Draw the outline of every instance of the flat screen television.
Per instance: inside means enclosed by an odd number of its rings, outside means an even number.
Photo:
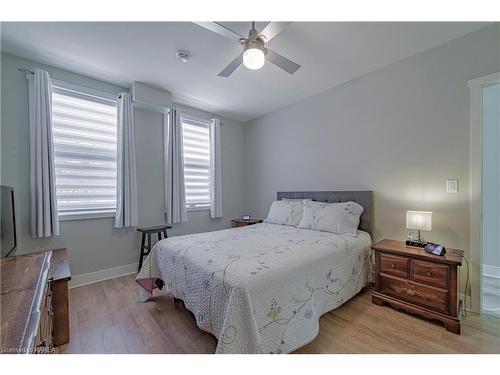
[[[17,243],[15,219],[14,194],[14,191],[12,187],[4,186],[0,186],[1,190],[0,197],[0,223],[1,257],[5,257],[11,254],[16,249]]]

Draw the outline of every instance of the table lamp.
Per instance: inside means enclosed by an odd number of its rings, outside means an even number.
[[[428,243],[424,241],[420,231],[431,231],[432,225],[432,212],[420,211],[406,211],[406,228],[412,230],[418,230],[418,236],[415,240],[412,233],[409,234],[410,239],[406,241],[406,244],[412,246],[424,247]]]

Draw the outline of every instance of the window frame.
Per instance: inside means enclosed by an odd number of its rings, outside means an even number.
[[[95,99],[95,102],[108,104],[111,103],[117,107],[117,97],[118,93],[112,93],[74,84],[68,82],[52,79],[51,84],[52,90],[51,94],[58,91],[69,91],[76,97],[82,96],[82,99],[88,100]],[[83,220],[107,218],[114,218],[116,215],[116,206],[114,209],[104,210],[92,210],[92,209],[77,211],[58,211],[58,217],[59,221],[66,221]],[[57,184],[57,175],[56,177],[56,186]]]
[[[208,128],[209,136],[209,150],[210,148],[210,120],[208,119],[184,113],[181,113],[181,124],[182,132],[184,132],[183,125],[183,120],[185,119],[192,125],[197,125],[196,122],[200,126],[205,126]],[[210,209],[211,194],[212,194],[211,188],[211,184],[209,181],[209,197],[210,195],[209,201],[201,205],[189,205],[186,201],[186,211],[190,212],[197,211],[209,211]],[[185,189],[186,191],[186,187],[185,172],[184,174],[184,181]],[[184,146],[183,149],[183,165],[185,168],[184,159]],[[210,162],[208,170],[210,176]],[[187,199],[187,194],[185,191],[185,196]],[[210,158],[212,157],[210,149]],[[204,204],[208,203],[208,205]]]

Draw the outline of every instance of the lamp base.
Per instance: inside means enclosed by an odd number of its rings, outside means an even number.
[[[426,248],[424,247],[428,244],[426,242],[422,241],[416,241],[406,240],[406,246],[410,246],[417,247]]]

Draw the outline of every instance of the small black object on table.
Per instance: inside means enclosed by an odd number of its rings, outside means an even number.
[[[137,230],[142,233],[142,236],[140,253],[138,273],[142,267],[143,259],[144,256],[149,254],[152,248],[151,235],[153,234],[157,234],[159,242],[162,238],[162,233],[164,238],[168,238],[167,229],[170,229],[172,227],[169,225],[162,225],[158,226],[138,228]]]

